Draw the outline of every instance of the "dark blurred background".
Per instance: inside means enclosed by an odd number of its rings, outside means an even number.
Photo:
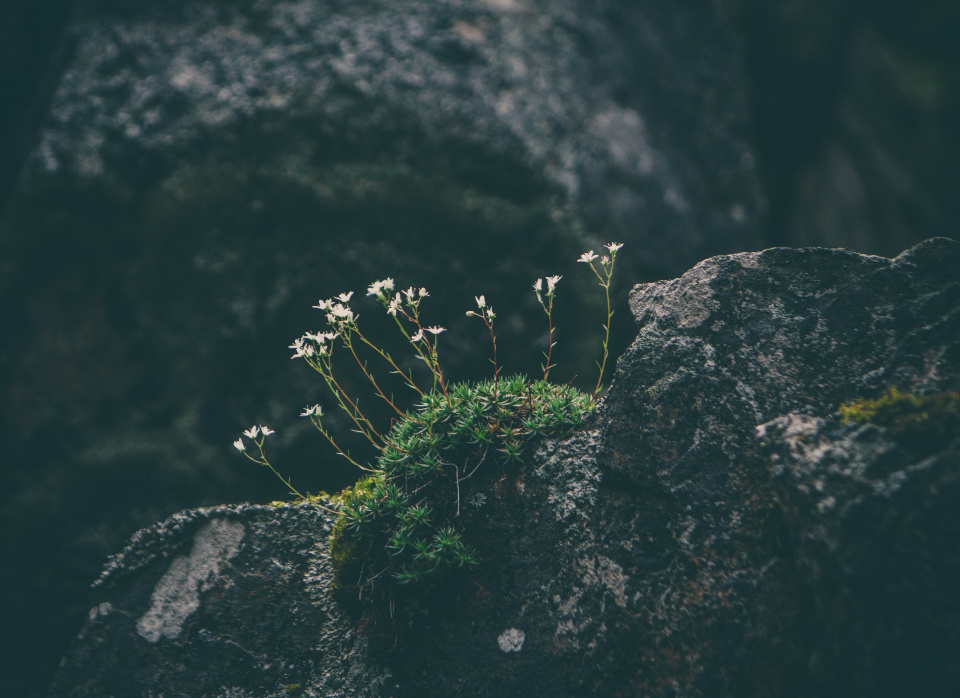
[[[0,474],[0,696],[40,696],[91,604],[90,583],[135,530],[185,507],[284,498],[283,486],[235,453],[230,442],[254,422],[271,425],[273,462],[302,489],[336,491],[356,478],[297,414],[323,397],[320,384],[286,347],[303,332],[320,330],[315,301],[387,277],[431,290],[428,320],[449,327],[440,347],[453,379],[477,378],[490,371],[483,328],[462,316],[483,292],[499,312],[498,347],[507,370],[536,374],[546,330],[529,285],[540,275],[561,274],[556,379],[591,387],[599,351],[600,296],[577,255],[614,239],[625,243],[617,279],[614,357],[632,340],[626,292],[633,283],[673,277],[709,255],[778,246],[837,245],[888,256],[933,235],[955,236],[960,178],[960,5],[946,0],[720,0],[684,4],[611,0],[351,3],[334,0],[133,3],[122,0],[6,0],[0,7],[0,415],[3,446]],[[379,311],[358,305],[372,327]],[[334,414],[330,429],[347,430]]]

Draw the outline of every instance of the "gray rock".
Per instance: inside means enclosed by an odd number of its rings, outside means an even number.
[[[816,417],[792,414],[760,426],[758,435],[767,443],[770,468],[796,551],[797,568],[816,605],[818,639],[811,657],[810,670],[837,695],[951,695],[960,683],[960,659],[955,655],[960,634],[960,603],[955,588],[960,570],[960,518],[955,509],[960,496],[960,438],[940,445],[930,457],[905,451],[885,429],[872,425],[846,425]]]
[[[176,2],[156,7],[124,2],[86,2],[69,31],[77,45],[26,171],[24,185],[29,191],[58,176],[155,186],[171,169],[193,162],[214,141],[229,144],[239,167],[256,168],[257,148],[275,144],[271,137],[284,133],[281,171],[292,181],[316,177],[307,165],[385,160],[421,169],[447,169],[454,178],[512,198],[535,192],[555,194],[564,210],[600,240],[629,240],[643,276],[674,274],[713,251],[749,249],[760,241],[757,220],[760,201],[746,131],[745,87],[736,66],[737,46],[729,29],[706,1],[683,11],[663,2],[641,8],[622,2],[515,0],[371,3],[245,0],[241,2]]]
[[[270,634],[299,614],[333,617],[328,597],[313,581],[323,564],[324,516],[308,508],[220,508],[186,516],[141,535],[109,568],[99,590],[97,609],[64,663],[51,695],[104,695],[98,675],[123,682],[127,694],[191,695],[191,682],[203,679],[207,695],[282,695],[284,681],[299,682],[308,695],[338,695],[324,682],[362,661],[365,667],[350,696],[612,696],[807,696],[898,695],[919,672],[897,660],[927,653],[920,676],[925,696],[957,693],[958,612],[949,592],[956,573],[956,443],[920,462],[870,469],[888,449],[876,427],[838,429],[824,421],[844,400],[881,393],[889,385],[935,393],[960,382],[960,244],[937,238],[891,260],[826,249],[776,250],[710,258],[676,280],[637,286],[630,301],[639,325],[639,336],[619,361],[614,383],[598,412],[570,439],[545,442],[532,460],[518,469],[481,473],[463,511],[465,529],[483,561],[474,578],[424,595],[400,589],[394,597],[392,622],[351,628],[368,642],[353,659],[323,654],[337,643],[355,641],[341,615],[336,626],[314,621],[287,640]],[[286,567],[285,585],[268,605],[225,594],[243,579],[280,577]],[[225,646],[242,645],[250,652],[241,671],[207,648],[211,640]],[[311,655],[316,663],[304,674],[277,669],[280,661],[303,667]],[[199,567],[190,561],[201,548],[219,550]],[[269,550],[252,531],[275,530]],[[202,678],[191,663],[204,656]],[[218,635],[209,630],[214,623],[230,626]],[[825,475],[829,481],[822,493],[814,483]]]
[[[163,523],[139,532],[125,551],[113,559],[97,585],[106,599],[92,608],[74,654],[66,661],[51,689],[51,695],[125,696],[152,695],[155,690],[169,696],[302,696],[294,687],[308,684],[316,696],[391,695],[391,674],[366,655],[366,642],[328,594],[332,578],[324,533],[330,530],[332,517],[314,506],[280,508],[244,505],[192,510],[175,515]],[[114,641],[120,632],[128,638],[119,646]],[[242,606],[251,613],[234,614]]]
[[[341,0],[183,0],[137,3],[120,0],[77,0],[56,65],[65,65],[30,155],[0,220],[0,294],[7,310],[0,352],[0,402],[7,464],[0,474],[0,556],[27,564],[0,570],[0,615],[10,619],[0,645],[0,692],[22,695],[54,666],[87,603],[74,592],[134,530],[186,507],[282,496],[282,489],[258,472],[243,469],[228,443],[254,421],[278,428],[275,455],[300,487],[335,491],[353,479],[296,414],[323,390],[303,366],[287,361],[284,346],[316,325],[315,301],[390,276],[431,290],[430,322],[446,326],[447,370],[461,380],[487,373],[488,357],[482,333],[463,314],[481,292],[497,307],[501,358],[511,372],[536,373],[546,329],[529,285],[539,276],[564,273],[564,302],[558,302],[558,379],[569,380],[597,358],[597,286],[586,271],[570,272],[579,253],[615,239],[626,243],[618,276],[620,306],[625,305],[627,281],[673,276],[708,254],[759,247],[762,203],[746,133],[747,109],[736,40],[709,0],[691,4],[528,0],[348,2]],[[628,330],[613,340],[619,351],[633,337]]]

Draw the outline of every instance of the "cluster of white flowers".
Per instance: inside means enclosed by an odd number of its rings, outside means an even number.
[[[394,288],[394,278],[387,278],[382,280],[376,281],[368,287],[367,296],[374,296],[381,300],[384,300],[389,297]]]
[[[466,312],[466,316],[475,316],[488,321],[492,321],[496,316],[493,310],[492,306],[487,305],[486,300],[484,295],[480,295],[475,297],[479,312],[471,310]]]
[[[364,335],[357,323],[358,317],[349,306],[355,292],[348,291],[331,298],[319,300],[313,307],[325,312],[329,330],[315,333],[307,332],[289,346],[295,351],[291,358],[301,358],[322,375],[341,407],[346,412],[360,433],[365,435],[377,447],[382,438],[355,402],[348,397],[333,377],[332,356],[334,340],[340,339],[379,395],[402,417],[405,413],[393,403],[392,397],[382,391],[355,349],[364,345],[388,362],[393,371],[422,396],[428,394],[416,384],[411,371],[406,371],[384,350]],[[429,295],[426,288],[409,287],[405,290],[396,290],[393,277],[374,281],[367,289],[367,295],[375,298],[394,319],[404,337],[409,339],[418,358],[425,362],[432,374],[434,391],[439,388],[450,401],[437,354],[437,337],[447,330],[441,326],[422,326],[418,305]],[[593,399],[599,394],[608,356],[609,330],[612,313],[610,298],[611,279],[617,252],[623,247],[623,243],[609,243],[603,247],[610,253],[601,257],[590,250],[582,254],[577,261],[587,263],[605,290],[607,310],[603,348],[603,359]],[[548,349],[544,352],[543,377],[547,381],[552,362],[553,336],[552,310],[557,285],[563,276],[555,275],[536,279],[533,289],[548,318]],[[248,458],[273,470],[263,451],[264,438],[275,431],[263,425],[244,430],[243,435],[256,446],[260,456],[252,455],[242,437],[233,442],[234,447]],[[466,315],[481,318],[489,331],[493,349],[494,383],[498,380],[497,345],[493,322],[496,315],[484,295],[475,296],[476,310],[467,310]],[[340,454],[363,470],[367,470],[339,448],[321,424],[322,408],[317,404],[304,409],[300,416],[309,418]],[[302,497],[288,481],[281,478],[294,494]],[[416,332],[410,336],[409,331],[415,328]],[[593,263],[599,259],[599,268]]]
[[[599,258],[602,266],[607,267],[611,262],[611,257],[615,257],[616,252],[623,247],[623,243],[609,243],[604,246],[609,252],[611,256],[604,255],[602,258],[591,250],[582,254],[576,261],[591,264],[595,260]]]
[[[411,337],[411,342],[415,343],[423,340],[424,336],[424,332],[429,332],[436,336],[447,330],[445,328],[438,326],[433,326],[420,329]]]
[[[339,333],[333,332],[321,332],[317,333],[306,333],[295,341],[289,348],[294,349],[296,353],[290,358],[294,359],[299,358],[309,359],[315,356],[322,357],[328,353],[329,349],[327,343],[339,336]]]
[[[545,277],[547,287],[546,292],[546,296],[548,299],[554,297],[556,285],[563,276],[557,275],[555,276]],[[543,290],[544,279],[539,277],[533,285],[538,300],[542,304],[543,302],[541,294]]]
[[[303,417],[316,417],[318,418],[322,416],[322,408],[318,403],[310,407],[305,408],[304,412],[299,416]]]
[[[313,307],[320,310],[327,311],[326,319],[329,324],[339,329],[355,324],[356,320],[356,316],[347,304],[355,293],[351,291],[339,294],[335,299],[331,299],[319,300],[317,304]]]
[[[262,444],[262,438],[275,433],[275,431],[265,426],[257,426],[255,425],[243,432],[243,435],[252,440],[256,441],[258,437],[262,434],[260,441]],[[246,444],[244,443],[242,438],[238,438],[233,444],[238,451],[244,452],[246,449]]]

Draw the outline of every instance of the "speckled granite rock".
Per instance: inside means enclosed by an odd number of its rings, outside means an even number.
[[[484,562],[473,580],[421,598],[415,590],[396,593],[391,632],[345,621],[322,591],[325,517],[309,508],[208,510],[180,518],[193,526],[176,532],[176,521],[142,535],[108,571],[90,621],[64,665],[51,695],[104,695],[93,676],[123,680],[129,694],[194,695],[191,682],[203,680],[208,695],[282,695],[285,683],[300,683],[305,695],[338,695],[325,671],[341,677],[362,661],[365,668],[345,696],[803,696],[896,695],[913,670],[888,662],[882,683],[869,678],[878,661],[901,650],[909,657],[928,649],[925,696],[956,693],[956,602],[943,605],[934,626],[910,625],[950,588],[958,559],[927,546],[950,541],[959,521],[954,504],[960,465],[952,449],[891,473],[858,477],[845,470],[831,492],[841,510],[875,511],[881,501],[892,508],[871,520],[886,522],[890,543],[850,519],[830,515],[828,537],[820,534],[824,514],[800,486],[832,464],[800,446],[788,425],[831,415],[840,402],[892,385],[933,393],[960,383],[960,244],[936,238],[891,260],[828,249],[778,250],[710,258],[676,280],[636,287],[631,300],[640,335],[621,359],[606,401],[585,426],[564,442],[545,442],[532,461],[515,471],[486,472],[464,498],[465,525]],[[265,605],[230,591],[246,580],[275,578],[288,584]],[[247,648],[240,674],[208,648],[210,641]],[[917,637],[912,630],[928,626],[947,630],[933,637]],[[215,549],[197,566],[185,551]],[[354,655],[328,657],[338,643],[348,643]],[[883,609],[891,598],[912,600],[891,613]],[[202,677],[189,667],[199,654],[206,658]],[[289,624],[297,629],[288,639],[272,630]],[[881,575],[870,576],[877,559],[885,560]],[[923,561],[917,570],[902,566],[915,558]],[[841,448],[852,430],[835,437]]]
[[[96,585],[105,600],[90,610],[88,621],[51,690],[51,695],[114,696],[162,695],[173,696],[299,696],[293,686],[309,684],[317,696],[391,695],[391,675],[364,652],[367,641],[358,635],[328,593],[332,578],[324,535],[333,519],[315,506],[279,507],[240,505],[186,511],[137,534],[125,551],[113,559]]]
[[[872,425],[844,425],[828,419],[791,413],[759,427],[759,436],[767,446],[771,471],[796,550],[797,567],[816,604],[819,638],[810,659],[810,670],[837,695],[952,695],[960,685],[960,596],[956,592],[960,574],[960,516],[960,438],[934,447],[930,457],[900,447],[886,429]]]
[[[599,322],[593,277],[569,272],[579,253],[615,239],[626,243],[615,285],[622,308],[630,282],[675,275],[707,255],[760,247],[763,203],[747,137],[748,113],[736,39],[710,0],[691,3],[572,0],[395,0],[387,3],[334,0],[77,0],[56,65],[63,69],[8,207],[0,204],[0,292],[7,309],[0,351],[0,408],[7,466],[0,471],[0,557],[24,560],[29,569],[0,568],[0,692],[23,695],[51,671],[88,603],[73,593],[134,530],[183,508],[281,496],[278,484],[237,467],[229,442],[248,423],[269,423],[280,430],[275,452],[297,484],[332,491],[350,482],[347,473],[295,414],[317,400],[317,383],[283,354],[294,336],[316,329],[315,301],[388,277],[429,289],[431,321],[446,326],[447,371],[464,380],[487,370],[486,346],[464,312],[481,292],[497,306],[501,357],[511,371],[536,373],[545,330],[530,284],[538,277],[565,273],[557,378],[566,381],[595,360]],[[613,339],[618,351],[633,338],[628,331]]]
[[[57,91],[39,144],[27,166],[25,184],[28,191],[57,176],[147,184],[220,140],[246,151],[270,142],[270,133],[285,132],[291,155],[284,168],[293,179],[311,176],[305,162],[396,160],[416,169],[449,168],[450,176],[508,196],[552,192],[592,235],[629,241],[645,275],[676,273],[709,253],[756,247],[759,198],[746,131],[745,88],[736,62],[738,46],[722,15],[703,0],[683,10],[669,3],[587,2],[580,0],[461,0],[372,3],[300,0],[173,2],[151,5],[112,0],[84,1],[69,31],[77,49]]]

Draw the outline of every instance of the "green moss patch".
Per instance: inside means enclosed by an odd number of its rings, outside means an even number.
[[[574,388],[518,377],[450,386],[447,396],[438,391],[426,395],[422,403],[392,426],[374,472],[337,496],[339,514],[330,541],[336,585],[339,595],[370,598],[377,585],[423,583],[432,585],[455,570],[466,570],[479,562],[478,552],[469,544],[469,532],[462,529],[460,514],[462,501],[490,469],[499,470],[519,463],[530,453],[538,436],[562,436],[581,422],[594,403],[589,396]]]

